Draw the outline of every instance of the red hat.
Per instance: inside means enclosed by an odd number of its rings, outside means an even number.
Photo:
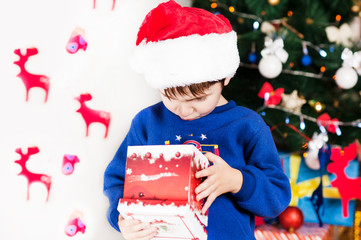
[[[228,20],[223,15],[215,15],[205,10],[191,7],[183,7],[172,0],[159,5],[148,13],[143,22],[139,30],[136,43],[137,46],[132,61],[132,67],[138,72],[144,74],[145,78],[150,85],[159,89],[163,89],[171,87],[184,86],[202,82],[217,81],[227,77],[233,77],[240,63],[237,46],[237,35],[233,30]]]

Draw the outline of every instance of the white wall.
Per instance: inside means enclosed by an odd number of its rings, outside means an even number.
[[[128,59],[134,47],[138,28],[146,13],[163,0],[118,0],[112,12],[112,0],[98,0],[93,10],[93,0],[0,0],[0,7],[0,112],[0,240],[47,240],[70,239],[64,234],[64,229],[73,211],[80,211],[87,227],[85,233],[78,233],[73,239],[102,240],[120,239],[120,235],[110,227],[105,216],[108,203],[106,198],[102,193],[103,173],[129,128],[131,119],[142,108],[159,101],[158,93],[145,85],[142,76],[136,74],[128,67]],[[36,47],[40,53],[29,58],[26,67],[30,73],[43,74],[50,77],[50,88],[48,101],[44,103],[44,90],[37,88],[30,90],[29,101],[25,102],[25,86],[18,76],[20,68],[12,63],[19,58],[13,53],[16,48],[24,49],[32,47]],[[85,123],[80,114],[75,112],[80,104],[73,98],[84,92],[92,93],[93,98],[88,104],[91,108],[111,112],[111,120],[108,137],[104,138],[105,127],[100,124],[90,125],[89,136],[85,138]],[[40,152],[30,158],[27,167],[31,172],[48,174],[52,179],[49,201],[46,202],[46,189],[41,183],[34,183],[30,188],[30,200],[26,201],[27,182],[25,177],[18,175],[22,168],[13,162],[21,157],[14,150],[21,147],[25,153],[30,146],[37,146]],[[77,54],[69,54],[65,49],[71,33],[77,27],[84,29],[88,47],[86,51],[79,50]],[[61,172],[63,154],[73,154],[79,157],[80,163],[76,164],[74,174],[67,176]],[[190,0],[178,0],[181,5],[190,5]]]

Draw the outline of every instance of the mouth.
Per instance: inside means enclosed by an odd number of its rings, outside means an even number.
[[[196,119],[197,118],[183,118],[181,117],[182,120],[187,121],[192,121]]]

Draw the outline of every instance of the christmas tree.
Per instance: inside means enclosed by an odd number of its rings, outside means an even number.
[[[238,35],[238,47],[241,60],[240,68],[228,87],[224,91],[224,96],[235,101],[239,105],[250,108],[258,112],[270,127],[279,149],[291,151],[306,151],[312,137],[323,136],[322,143],[334,145],[345,146],[361,138],[361,80],[357,80],[361,74],[361,56],[360,43],[351,27],[360,12],[360,2],[349,0],[306,0],[300,1],[276,0],[194,0],[193,6],[205,9],[216,14],[221,14],[228,18]]]

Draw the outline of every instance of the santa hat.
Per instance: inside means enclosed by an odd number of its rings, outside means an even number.
[[[237,35],[233,30],[228,20],[221,15],[215,15],[205,10],[191,7],[183,7],[172,0],[159,5],[148,13],[140,27],[137,37],[135,52],[131,62],[132,67],[138,72],[144,74],[146,81],[153,87],[160,89],[165,89],[170,87],[185,86],[197,83],[216,81],[229,77],[233,77],[240,63],[237,45]]]

